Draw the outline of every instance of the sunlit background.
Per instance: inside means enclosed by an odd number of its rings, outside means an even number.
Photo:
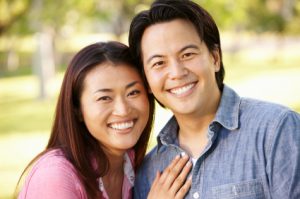
[[[150,0],[65,0],[61,1],[45,0],[0,0],[0,198],[11,198],[18,179],[22,171],[30,160],[45,147],[51,127],[57,95],[66,66],[73,54],[86,45],[100,41],[117,40],[127,43],[127,37],[130,20],[137,12],[149,7]],[[238,0],[198,0],[212,15],[220,28],[223,53],[226,73],[225,82],[244,96],[266,100],[282,104],[300,112],[300,0],[254,0],[250,1]],[[153,135],[150,148],[155,144],[155,136],[171,115],[169,111],[159,108],[157,112]]]

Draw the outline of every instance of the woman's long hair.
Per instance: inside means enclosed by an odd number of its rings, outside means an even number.
[[[87,73],[96,66],[103,63],[108,62],[115,64],[125,64],[134,68],[141,74],[137,69],[136,63],[131,56],[127,46],[118,42],[108,42],[106,43],[97,43],[87,46],[77,53],[71,61],[65,73],[57,103],[55,115],[51,133],[46,149],[34,158],[25,169],[20,178],[21,179],[25,172],[37,159],[50,150],[54,149],[58,149],[62,150],[66,158],[73,164],[89,198],[95,198],[100,196],[97,179],[105,175],[109,169],[109,161],[104,152],[99,146],[99,142],[89,132],[86,126],[79,117],[80,107],[80,97],[82,93],[83,86],[83,82]],[[134,146],[135,154],[135,170],[140,165],[146,152],[152,126],[154,115],[154,98],[152,94],[148,94],[150,107],[149,118],[148,122],[136,145]],[[97,169],[92,164],[91,157],[95,158]]]

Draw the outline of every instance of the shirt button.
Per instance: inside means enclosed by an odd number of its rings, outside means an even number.
[[[200,193],[196,192],[194,193],[193,194],[193,198],[198,199],[199,198],[199,194]]]

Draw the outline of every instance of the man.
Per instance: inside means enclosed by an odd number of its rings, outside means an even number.
[[[146,157],[138,173],[135,184],[135,198],[146,198],[156,173],[165,169],[171,160],[177,155],[183,152],[188,153],[194,164],[191,172],[192,180],[192,185],[185,198],[201,198],[205,199],[214,198],[245,198],[249,199],[270,198],[282,199],[287,198],[300,198],[300,115],[282,106],[256,100],[239,97],[232,89],[223,84],[224,72],[219,34],[218,28],[209,13],[194,2],[186,0],[159,0],[154,2],[149,10],[143,11],[136,16],[131,23],[129,37],[129,44],[133,53],[139,61],[149,85],[149,89],[160,103],[172,111],[174,115],[161,131],[158,137],[158,144]]]

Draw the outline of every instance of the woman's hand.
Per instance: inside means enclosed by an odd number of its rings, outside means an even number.
[[[192,167],[192,163],[189,161],[189,157],[187,155],[183,155],[181,158],[178,154],[168,167],[164,170],[162,174],[158,171],[156,175],[156,177],[151,187],[151,189],[148,195],[148,199],[179,199],[184,198],[184,197],[188,191],[191,185],[192,180],[190,178],[186,180],[186,178],[189,172]]]

